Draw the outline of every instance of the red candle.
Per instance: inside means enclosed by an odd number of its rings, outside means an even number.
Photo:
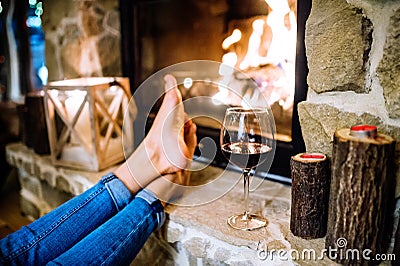
[[[325,155],[320,153],[303,153],[305,154],[301,154],[300,157],[300,158],[307,159],[324,159],[325,157]]]
[[[375,126],[363,124],[364,125],[356,125],[351,127],[350,130],[350,135],[354,137],[367,138],[375,138],[377,134],[377,127]]]

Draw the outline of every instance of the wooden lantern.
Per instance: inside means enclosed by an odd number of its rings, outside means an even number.
[[[136,113],[136,107],[131,97],[128,78],[121,78],[92,77],[94,78],[82,78],[52,82],[44,87],[44,98],[46,118],[51,156],[54,164],[83,170],[98,171],[120,162],[133,151],[134,146],[133,123]]]

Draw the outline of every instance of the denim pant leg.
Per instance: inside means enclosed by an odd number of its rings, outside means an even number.
[[[124,185],[114,174],[110,173],[102,178],[95,186],[80,195],[73,198],[49,213],[28,225],[0,240],[0,265],[11,265],[15,264],[24,265],[43,265],[55,258],[69,249],[94,230],[112,217],[120,210],[124,208],[133,198],[133,197]]]
[[[69,250],[53,261],[48,265],[129,265],[140,250],[152,232],[163,224],[165,218],[164,209],[160,202],[151,191],[141,190],[130,204],[108,221],[86,237]]]

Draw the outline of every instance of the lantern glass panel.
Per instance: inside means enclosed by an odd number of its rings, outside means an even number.
[[[131,100],[128,79],[84,78],[80,79],[53,82],[45,87],[45,96],[46,116],[49,129],[49,140],[54,164],[69,166],[82,169],[99,170],[123,160],[125,154],[133,151],[133,126],[134,114],[131,107],[137,108]],[[122,138],[127,146],[123,147]]]

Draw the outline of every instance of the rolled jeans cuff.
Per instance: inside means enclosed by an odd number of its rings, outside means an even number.
[[[102,177],[102,181],[107,190],[111,197],[118,211],[122,210],[122,209],[132,201],[134,197],[133,197],[128,189],[121,180],[117,178],[117,176],[112,172],[105,175]]]
[[[165,221],[165,215],[164,208],[160,201],[155,194],[151,191],[146,189],[141,189],[136,195],[137,198],[140,198],[144,200],[149,204],[156,215],[157,219],[157,226],[156,230],[160,229],[163,225]]]

